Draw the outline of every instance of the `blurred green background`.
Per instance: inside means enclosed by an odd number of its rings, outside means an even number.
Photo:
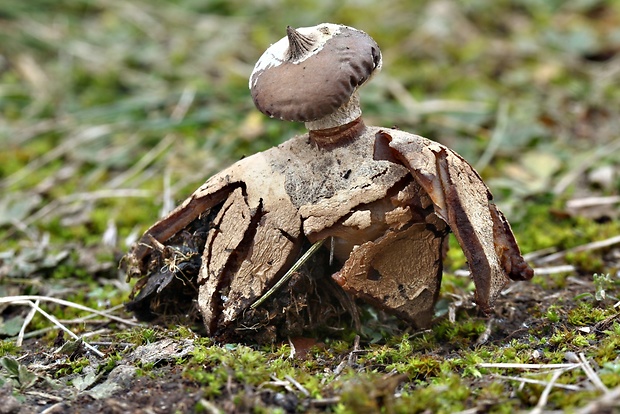
[[[269,45],[284,36],[286,26],[311,26],[325,21],[350,25],[372,34],[383,50],[384,70],[361,92],[366,124],[394,126],[450,145],[478,168],[511,221],[526,251],[559,243],[557,238],[538,242],[530,229],[537,216],[546,221],[551,210],[564,210],[567,199],[586,196],[617,196],[619,192],[620,100],[620,2],[591,0],[447,1],[361,0],[344,2],[322,1],[98,0],[2,0],[0,10],[0,246],[11,249],[22,243],[47,241],[92,246],[106,244],[114,248],[113,264],[136,236],[213,174],[241,157],[266,149],[303,130],[303,125],[268,119],[253,108],[246,82],[256,60]],[[604,216],[615,218],[617,203]]]

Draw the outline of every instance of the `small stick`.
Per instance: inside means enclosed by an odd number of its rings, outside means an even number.
[[[300,257],[297,261],[276,284],[270,289],[261,297],[250,306],[250,309],[255,309],[259,306],[270,296],[285,283],[292,277],[293,273],[297,271],[323,244],[325,241],[325,239],[318,241],[312,245],[306,253]]]

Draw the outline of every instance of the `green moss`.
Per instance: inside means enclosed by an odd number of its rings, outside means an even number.
[[[164,334],[163,332],[156,328],[146,327],[137,327],[132,329],[120,332],[116,335],[119,341],[132,343],[138,345],[143,345],[155,342],[157,340],[162,338]]]
[[[559,306],[555,305],[551,305],[553,306],[548,307],[545,315],[547,319],[548,319],[550,323],[556,323],[560,321],[560,315],[559,310],[560,312]]]
[[[603,320],[607,317],[617,312],[613,308],[608,310],[602,309],[594,306],[592,303],[581,301],[576,308],[572,309],[568,312],[567,322],[576,326],[585,326],[594,324]]]
[[[16,355],[20,349],[21,348],[17,347],[14,341],[7,339],[0,341],[0,357],[6,356],[9,355]]]
[[[86,366],[90,366],[90,362],[87,357],[83,357],[72,361],[68,359],[65,365],[56,371],[55,378],[61,378],[68,375],[75,374],[80,374]]]
[[[435,334],[437,341],[444,343],[452,343],[464,345],[477,339],[486,329],[486,323],[484,320],[476,319],[466,318],[458,323],[453,323],[448,320],[444,320],[435,325],[432,329]]]
[[[413,389],[403,393],[402,397],[396,403],[394,409],[395,413],[420,413],[429,411],[435,413],[451,413],[461,411],[464,409],[466,401],[471,395],[471,389],[461,381],[458,375],[452,374],[440,379]]]

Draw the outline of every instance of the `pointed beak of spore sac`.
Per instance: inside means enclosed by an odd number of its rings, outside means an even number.
[[[314,39],[310,36],[305,36],[290,26],[287,26],[287,29],[286,29],[289,46],[288,59],[292,61],[296,61],[302,58],[310,51],[311,51],[314,44]]]

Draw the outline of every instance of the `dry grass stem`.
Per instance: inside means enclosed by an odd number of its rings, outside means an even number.
[[[542,411],[547,404],[548,398],[556,382],[559,378],[567,370],[559,369],[554,372],[551,379],[547,384],[541,395],[537,404],[534,409],[530,410],[530,414],[540,414],[544,411]]]
[[[535,275],[550,275],[562,273],[571,273],[576,271],[576,267],[572,265],[557,265],[559,266],[539,267],[535,267],[534,270]]]
[[[289,355],[288,359],[293,359],[295,356],[296,352],[296,348],[293,342],[289,336],[288,338],[288,342],[291,349]]]
[[[467,113],[486,113],[489,109],[489,105],[483,102],[459,100],[433,99],[427,99],[423,101],[416,101],[413,97],[400,82],[391,79],[387,82],[387,86],[390,92],[408,112],[408,115],[416,116],[423,115],[446,112]]]
[[[567,209],[580,209],[605,205],[609,205],[616,204],[620,203],[620,196],[603,196],[599,197],[590,197],[574,199],[568,200],[566,204]]]
[[[530,413],[536,414],[540,414],[547,403],[550,394],[553,387],[575,391],[579,391],[583,388],[574,385],[556,384],[557,381],[562,374],[570,370],[577,368],[581,368],[586,375],[589,381],[598,389],[604,393],[604,396],[614,393],[620,392],[616,389],[610,391],[603,383],[592,367],[584,354],[580,353],[575,363],[559,364],[531,364],[509,363],[484,363],[478,364],[479,367],[488,368],[516,369],[533,370],[552,369],[553,374],[551,380],[546,382],[523,378],[498,375],[493,375],[498,378],[518,381],[522,383],[547,384],[536,406]],[[584,412],[595,412],[593,411],[581,411]]]
[[[591,402],[576,412],[579,414],[596,414],[606,412],[617,412],[610,409],[612,409],[620,407],[620,387],[617,387],[604,394],[599,398]]]
[[[292,277],[292,275],[324,244],[325,238],[314,243],[296,262],[278,281],[278,282],[263,295],[250,306],[250,309],[254,309],[259,306],[270,296],[275,292]]]
[[[16,305],[26,305],[30,306],[46,318],[51,322],[70,336],[76,340],[82,340],[80,337],[67,328],[62,324],[52,315],[46,312],[42,309],[36,304],[30,300],[15,300],[10,303]],[[106,355],[104,354],[86,342],[82,341],[85,347],[92,351],[93,353],[102,358]]]
[[[560,265],[556,266],[535,267],[533,268],[535,275],[549,275],[561,273],[570,273],[575,271],[576,267],[572,265]],[[471,274],[469,270],[463,269],[457,269],[453,274],[460,277],[469,277]],[[566,252],[563,253],[566,254]]]
[[[37,306],[35,307],[33,306],[27,315],[21,327],[16,341],[16,345],[20,347],[22,346],[24,337],[25,331],[28,325],[29,325],[37,311],[36,307],[38,307],[40,303],[40,302],[39,298],[33,303]]]
[[[76,133],[74,136],[63,141],[63,143],[30,162],[19,170],[0,181],[0,188],[4,187],[8,187],[17,183],[29,175],[55,160],[74,150],[78,146],[87,142],[93,141],[111,133],[112,131],[111,127],[107,125],[100,125],[98,126],[90,126]]]
[[[597,146],[595,150],[585,159],[558,181],[553,190],[553,193],[557,195],[564,193],[568,188],[572,184],[579,178],[583,176],[587,170],[596,164],[601,158],[610,156],[612,154],[620,150],[620,138],[603,146]]]
[[[80,304],[57,298],[45,296],[31,295],[22,295],[18,296],[11,296],[0,298],[0,304],[14,304],[18,302],[31,301],[37,301],[50,302],[65,306],[70,307],[104,317],[111,320],[131,326],[141,326],[141,324],[134,322],[130,320],[115,316],[107,313],[120,308],[118,306],[104,311],[97,310]]]
[[[150,150],[128,169],[123,173],[118,175],[108,182],[108,187],[115,188],[127,182],[128,180],[144,171],[147,167],[168,150],[179,138],[176,134],[168,133]],[[177,104],[174,108],[170,116],[173,121],[179,122],[184,119],[195,98],[196,91],[191,88],[186,88],[181,95]]]
[[[505,101],[501,101],[497,111],[496,122],[496,126],[494,129],[489,142],[483,154],[475,165],[476,171],[481,171],[486,168],[502,145],[504,138],[506,137],[509,124],[509,104]]]
[[[616,236],[603,240],[597,241],[579,246],[552,254],[549,255],[536,260],[538,264],[550,263],[563,258],[568,254],[572,253],[576,253],[596,250],[612,246],[620,243],[620,236]]]
[[[480,335],[476,341],[476,345],[481,345],[487,342],[491,334],[493,325],[494,319],[491,318],[487,321],[484,332]]]
[[[167,151],[174,143],[178,138],[173,134],[167,134],[151,149],[147,152],[128,169],[122,173],[118,175],[108,182],[107,186],[111,188],[116,188],[130,180],[132,177],[136,176],[145,169],[155,160]]]
[[[532,379],[530,378],[515,377],[513,376],[495,375],[494,373],[493,377],[498,379],[502,379],[516,381],[522,383],[541,385],[545,385],[548,383],[545,381]],[[556,384],[554,387],[574,391],[579,391],[584,388],[576,385],[564,384]]]
[[[25,220],[25,224],[30,225],[39,220],[60,209],[63,205],[67,205],[76,202],[88,202],[108,198],[127,198],[131,197],[140,198],[149,198],[153,196],[152,192],[148,190],[130,189],[103,189],[97,191],[73,194],[58,198],[49,203],[41,208]]]
[[[203,398],[199,400],[198,405],[208,414],[220,414],[222,411],[216,405],[209,401]]]
[[[579,358],[583,370],[586,374],[588,378],[593,384],[597,388],[605,393],[609,392],[609,390],[602,382],[600,378],[596,373],[583,353],[579,353]]]
[[[310,397],[310,394],[308,390],[304,387],[297,381],[289,375],[285,375],[285,379],[295,386],[299,391],[307,397]]]
[[[547,364],[516,363],[480,363],[476,366],[483,368],[490,368],[513,369],[521,369],[525,370],[532,369],[536,370],[545,369],[551,369],[556,370],[560,369],[567,370],[577,368],[582,365],[579,363],[569,363]]]

